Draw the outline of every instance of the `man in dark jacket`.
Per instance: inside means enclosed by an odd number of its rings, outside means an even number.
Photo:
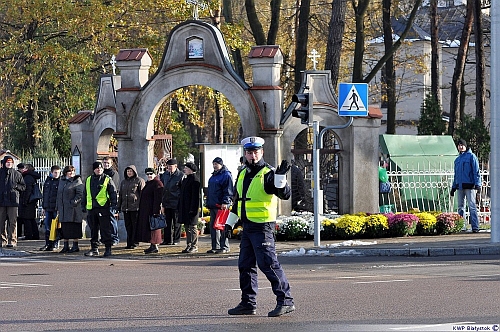
[[[164,228],[164,236],[162,245],[176,245],[180,243],[181,224],[177,223],[178,219],[178,210],[177,210],[180,192],[179,184],[183,177],[183,172],[178,169],[176,158],[173,158],[167,161],[167,171],[163,173],[161,177],[164,187],[162,202],[162,207],[166,220],[166,228]]]
[[[119,190],[120,180],[119,174],[118,173],[113,167],[113,161],[111,157],[104,157],[102,163],[102,164],[104,168],[104,174],[108,175],[112,179],[114,184],[115,184],[117,190]],[[118,227],[118,222],[116,217],[112,215],[111,220],[113,228],[113,232],[112,237],[113,241],[113,245],[115,245],[119,244]]]
[[[103,166],[101,162],[93,162],[93,174],[86,178],[84,194],[82,201],[82,211],[88,211],[87,219],[91,232],[91,250],[84,254],[87,256],[99,256],[98,246],[99,232],[102,238],[102,242],[105,246],[105,250],[104,257],[111,256],[111,247],[113,243],[112,235],[113,231],[111,216],[117,215],[117,197],[115,184],[111,178],[104,174]]]
[[[214,171],[208,182],[208,188],[206,206],[210,211],[210,219],[211,245],[211,249],[206,252],[209,253],[226,253],[230,251],[229,245],[229,241],[224,230],[218,230],[213,227],[217,214],[221,210],[225,210],[230,209],[232,202],[232,197],[234,196],[233,185],[233,178],[231,173],[223,163],[222,158],[216,157],[212,162]]]
[[[470,215],[470,221],[472,232],[476,233],[479,232],[479,224],[476,203],[476,193],[480,191],[481,187],[481,180],[479,170],[479,164],[478,159],[474,153],[467,146],[465,139],[460,139],[457,143],[457,148],[459,152],[459,156],[454,160],[454,179],[450,195],[454,197],[454,192],[458,190],[458,213],[465,218],[465,200],[467,199]]]
[[[11,156],[5,156],[2,162],[3,166],[0,170],[0,228],[2,240],[2,246],[6,245],[9,249],[17,245],[17,221],[18,211],[20,192],[24,191],[26,187],[21,173],[14,169],[13,170],[14,160]]]
[[[25,168],[23,169],[22,174],[26,187],[25,191],[20,194],[20,205],[18,211],[18,238],[19,238],[22,225],[24,225],[24,238],[27,240],[39,240],[39,234],[38,225],[36,219],[36,214],[38,202],[38,199],[31,200],[36,186],[40,186],[37,181],[41,178],[41,174],[37,172],[32,164],[25,164]],[[39,191],[39,187],[35,189]]]
[[[52,220],[56,218],[57,214],[57,208],[56,210],[58,187],[59,187],[61,170],[60,166],[56,165],[51,167],[51,171],[44,183],[43,188],[43,192],[42,207],[44,211],[45,245],[39,250],[44,251],[55,251],[59,246],[59,242],[57,238],[55,241],[50,241],[49,239]]]

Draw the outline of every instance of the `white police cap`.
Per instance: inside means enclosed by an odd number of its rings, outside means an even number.
[[[265,142],[264,138],[253,136],[243,139],[241,142],[242,145],[245,150],[256,150],[262,148]]]

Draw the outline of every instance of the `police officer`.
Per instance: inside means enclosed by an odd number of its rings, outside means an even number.
[[[99,256],[98,246],[99,236],[100,232],[105,249],[104,257],[111,256],[111,247],[113,243],[112,235],[114,231],[112,223],[112,216],[117,214],[117,197],[115,185],[113,181],[108,175],[104,174],[104,169],[101,162],[93,162],[93,174],[89,176],[86,180],[84,193],[82,201],[82,210],[88,212],[87,220],[89,224],[91,232],[91,249],[84,256]]]
[[[277,299],[277,304],[274,310],[268,313],[268,317],[275,317],[292,312],[295,308],[288,281],[282,268],[277,259],[274,240],[274,232],[277,213],[278,198],[288,200],[292,192],[286,181],[286,174],[291,167],[285,159],[276,170],[263,160],[263,151],[264,139],[257,137],[249,137],[241,140],[245,153],[245,166],[237,175],[235,202],[232,208],[232,212],[237,213],[243,224],[243,231],[241,239],[239,258],[238,262],[240,286],[242,292],[241,301],[236,307],[228,310],[229,315],[256,315],[256,297],[258,286],[257,265],[271,283],[271,287]]]

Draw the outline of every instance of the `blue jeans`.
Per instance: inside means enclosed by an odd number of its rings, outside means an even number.
[[[47,245],[51,245],[51,243],[53,247],[58,247],[59,245],[59,239],[54,240],[56,241],[51,241],[49,240],[51,224],[53,219],[55,219],[57,215],[57,211],[49,211],[45,210],[44,224],[45,228],[45,244]]]
[[[469,209],[470,217],[470,223],[473,230],[479,230],[479,225],[477,212],[476,201],[476,189],[463,189],[461,190],[457,190],[458,206],[458,212],[461,216],[465,218],[465,199],[467,199],[467,204]]]
[[[290,293],[290,287],[285,274],[277,258],[274,239],[275,222],[257,223],[247,221],[243,223],[243,230],[240,245],[240,251],[238,265],[240,276],[240,288],[242,292],[241,300],[241,304],[248,307],[256,307],[256,297],[258,289],[258,283],[257,266],[265,275],[270,282],[277,301],[277,305],[294,305],[293,299]]]

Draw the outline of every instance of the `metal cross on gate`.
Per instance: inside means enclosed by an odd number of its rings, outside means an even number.
[[[308,57],[312,59],[313,65],[313,69],[316,70],[316,65],[318,62],[318,60],[316,59],[320,58],[320,54],[314,49],[313,48],[309,56],[308,54]]]
[[[198,20],[198,7],[202,8],[200,9],[205,9],[207,8],[207,4],[205,1],[201,0],[186,0],[186,3],[193,5],[192,12],[193,19]]]

